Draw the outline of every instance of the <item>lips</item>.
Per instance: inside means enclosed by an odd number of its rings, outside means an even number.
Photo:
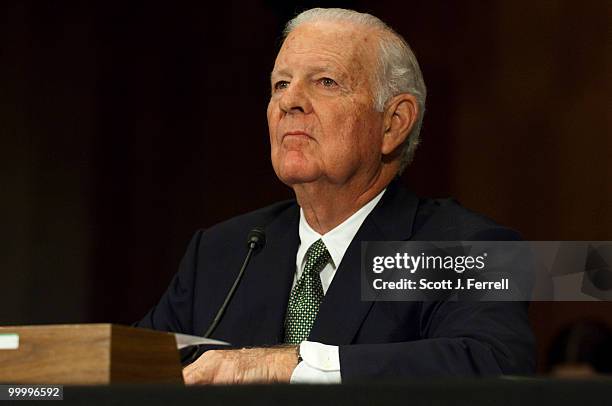
[[[293,131],[289,131],[284,134],[284,136],[291,135],[299,135],[310,136],[309,134],[303,131],[297,130]]]
[[[308,138],[312,138],[309,134],[303,131],[299,130],[295,130],[293,131],[289,131],[284,133],[282,138],[284,139],[284,138],[288,136],[292,136],[297,138],[301,138],[303,137]]]

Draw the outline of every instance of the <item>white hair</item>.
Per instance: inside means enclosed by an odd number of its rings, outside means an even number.
[[[331,22],[347,22],[379,30],[383,35],[379,36],[378,68],[375,77],[376,88],[372,89],[374,96],[373,104],[377,111],[382,112],[391,98],[399,94],[408,93],[416,98],[418,105],[418,116],[401,153],[399,174],[412,160],[420,139],[420,133],[425,109],[426,89],[423,77],[415,55],[405,40],[391,28],[378,18],[370,14],[337,8],[312,8],[301,13],[287,23],[283,33],[283,40],[300,24],[324,21]]]

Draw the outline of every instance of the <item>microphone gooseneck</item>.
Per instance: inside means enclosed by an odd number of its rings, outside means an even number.
[[[259,227],[255,227],[249,233],[247,239],[247,245],[248,251],[241,268],[232,286],[228,292],[223,303],[216,314],[211,324],[203,336],[206,338],[210,338],[224,314],[226,309],[234,294],[253,255],[264,248],[266,241],[265,231]],[[197,345],[185,351],[181,351],[181,362],[183,366],[185,366],[195,361],[200,351],[201,345]]]
[[[257,227],[251,230],[248,235],[247,242],[248,251],[242,266],[238,274],[223,303],[219,309],[213,321],[204,335],[205,338],[209,338],[215,330],[235,292],[241,280],[253,254],[263,249],[266,241],[264,229]]]

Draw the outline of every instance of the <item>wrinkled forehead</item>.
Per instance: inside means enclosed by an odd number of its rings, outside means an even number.
[[[371,72],[376,67],[378,38],[376,37],[377,33],[371,28],[362,26],[347,22],[334,22],[322,21],[320,22],[308,22],[300,24],[289,34],[283,43],[275,62],[275,70],[290,67],[294,64],[305,64],[318,62],[323,63],[338,64],[356,73]]]

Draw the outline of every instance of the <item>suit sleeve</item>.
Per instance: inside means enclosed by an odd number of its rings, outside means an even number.
[[[203,230],[199,230],[194,235],[189,244],[186,252],[180,264],[179,269],[173,278],[168,288],[159,301],[135,326],[163,331],[179,332],[189,334],[193,334],[193,304],[197,262],[198,254],[198,249]]]
[[[341,368],[342,382],[360,381],[369,378],[397,378],[441,376],[490,376],[506,374],[530,374],[534,372],[534,343],[527,319],[527,304],[523,302],[485,302],[481,303],[439,302],[423,306],[423,323],[429,324],[423,339],[414,341],[383,344],[361,344],[340,346],[339,351]]]
[[[406,326],[406,328],[418,328],[422,339],[413,341],[379,344],[360,344],[340,346],[339,351],[342,382],[361,381],[368,378],[399,378],[445,376],[484,376],[533,374],[535,370],[535,341],[528,320],[528,302],[477,302],[442,301],[438,302],[421,302],[420,326]],[[481,241],[521,240],[520,235],[502,229],[475,233],[464,240]]]

